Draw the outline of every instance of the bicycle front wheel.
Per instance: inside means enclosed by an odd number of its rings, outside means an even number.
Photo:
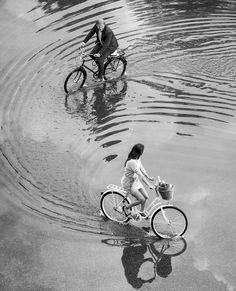
[[[84,69],[81,68],[77,68],[71,72],[67,77],[64,83],[64,89],[66,93],[72,93],[83,87],[84,83],[86,79],[86,73]]]
[[[122,76],[125,72],[127,63],[125,59],[121,57],[117,57],[115,58],[111,58],[105,63],[104,68],[104,76],[105,80],[110,80],[118,78]]]
[[[181,254],[186,250],[187,246],[187,244],[184,238],[182,237],[177,237],[179,238],[171,239],[165,239],[156,241],[150,245],[151,248],[154,253],[163,254],[171,256],[177,256]]]
[[[105,217],[113,221],[120,222],[127,222],[130,218],[126,216],[123,212],[122,208],[124,205],[128,205],[129,203],[128,199],[123,195],[121,193],[113,191],[109,191],[105,193],[104,193],[101,198],[100,205],[102,211]]]
[[[155,211],[151,219],[151,226],[153,231],[158,237],[165,238],[171,238],[176,236],[180,236],[184,234],[187,228],[188,224],[187,218],[183,211],[173,206],[163,206],[161,207]]]

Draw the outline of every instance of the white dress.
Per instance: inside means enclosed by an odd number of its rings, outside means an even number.
[[[146,173],[145,169],[143,167],[140,159],[132,159],[127,162],[125,167],[124,174],[121,180],[121,184],[125,191],[126,191],[129,193],[135,192],[136,191],[143,187],[142,183],[140,182],[139,177],[143,177],[143,173],[147,174]]]

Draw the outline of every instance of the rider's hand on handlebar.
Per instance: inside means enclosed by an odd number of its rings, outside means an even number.
[[[83,41],[80,46],[81,48],[85,46],[85,43]]]

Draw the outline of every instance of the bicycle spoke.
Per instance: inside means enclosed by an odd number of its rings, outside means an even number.
[[[115,221],[122,222],[123,222],[127,220],[127,218],[123,212],[122,207],[123,205],[128,204],[128,202],[126,198],[121,194],[116,192],[108,192],[102,197],[101,202],[101,208],[105,216],[110,219]]]
[[[79,68],[71,72],[68,76],[65,81],[64,88],[66,93],[71,92],[69,93],[77,91],[78,89],[82,87],[85,81],[85,73],[81,70],[83,69]]]
[[[152,245],[152,249],[154,252],[154,250],[161,254],[169,255],[174,256],[180,255],[182,253],[186,250],[187,244],[185,240],[181,237],[176,238],[178,239],[166,239],[154,242]]]
[[[126,66],[124,62],[121,58],[116,58],[112,59],[105,65],[104,70],[104,74],[106,79],[114,79],[119,77],[123,75]]]
[[[163,238],[171,238],[175,236],[181,235],[185,232],[187,225],[187,221],[185,215],[178,209],[174,207],[170,206],[165,206],[163,207],[157,211],[152,219],[152,226],[157,235],[161,236]]]

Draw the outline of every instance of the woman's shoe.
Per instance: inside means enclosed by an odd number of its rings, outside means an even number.
[[[139,212],[139,213],[144,219],[146,216],[147,215],[143,212]]]
[[[151,228],[149,227],[142,227],[142,228],[145,232],[149,233],[149,232]]]

